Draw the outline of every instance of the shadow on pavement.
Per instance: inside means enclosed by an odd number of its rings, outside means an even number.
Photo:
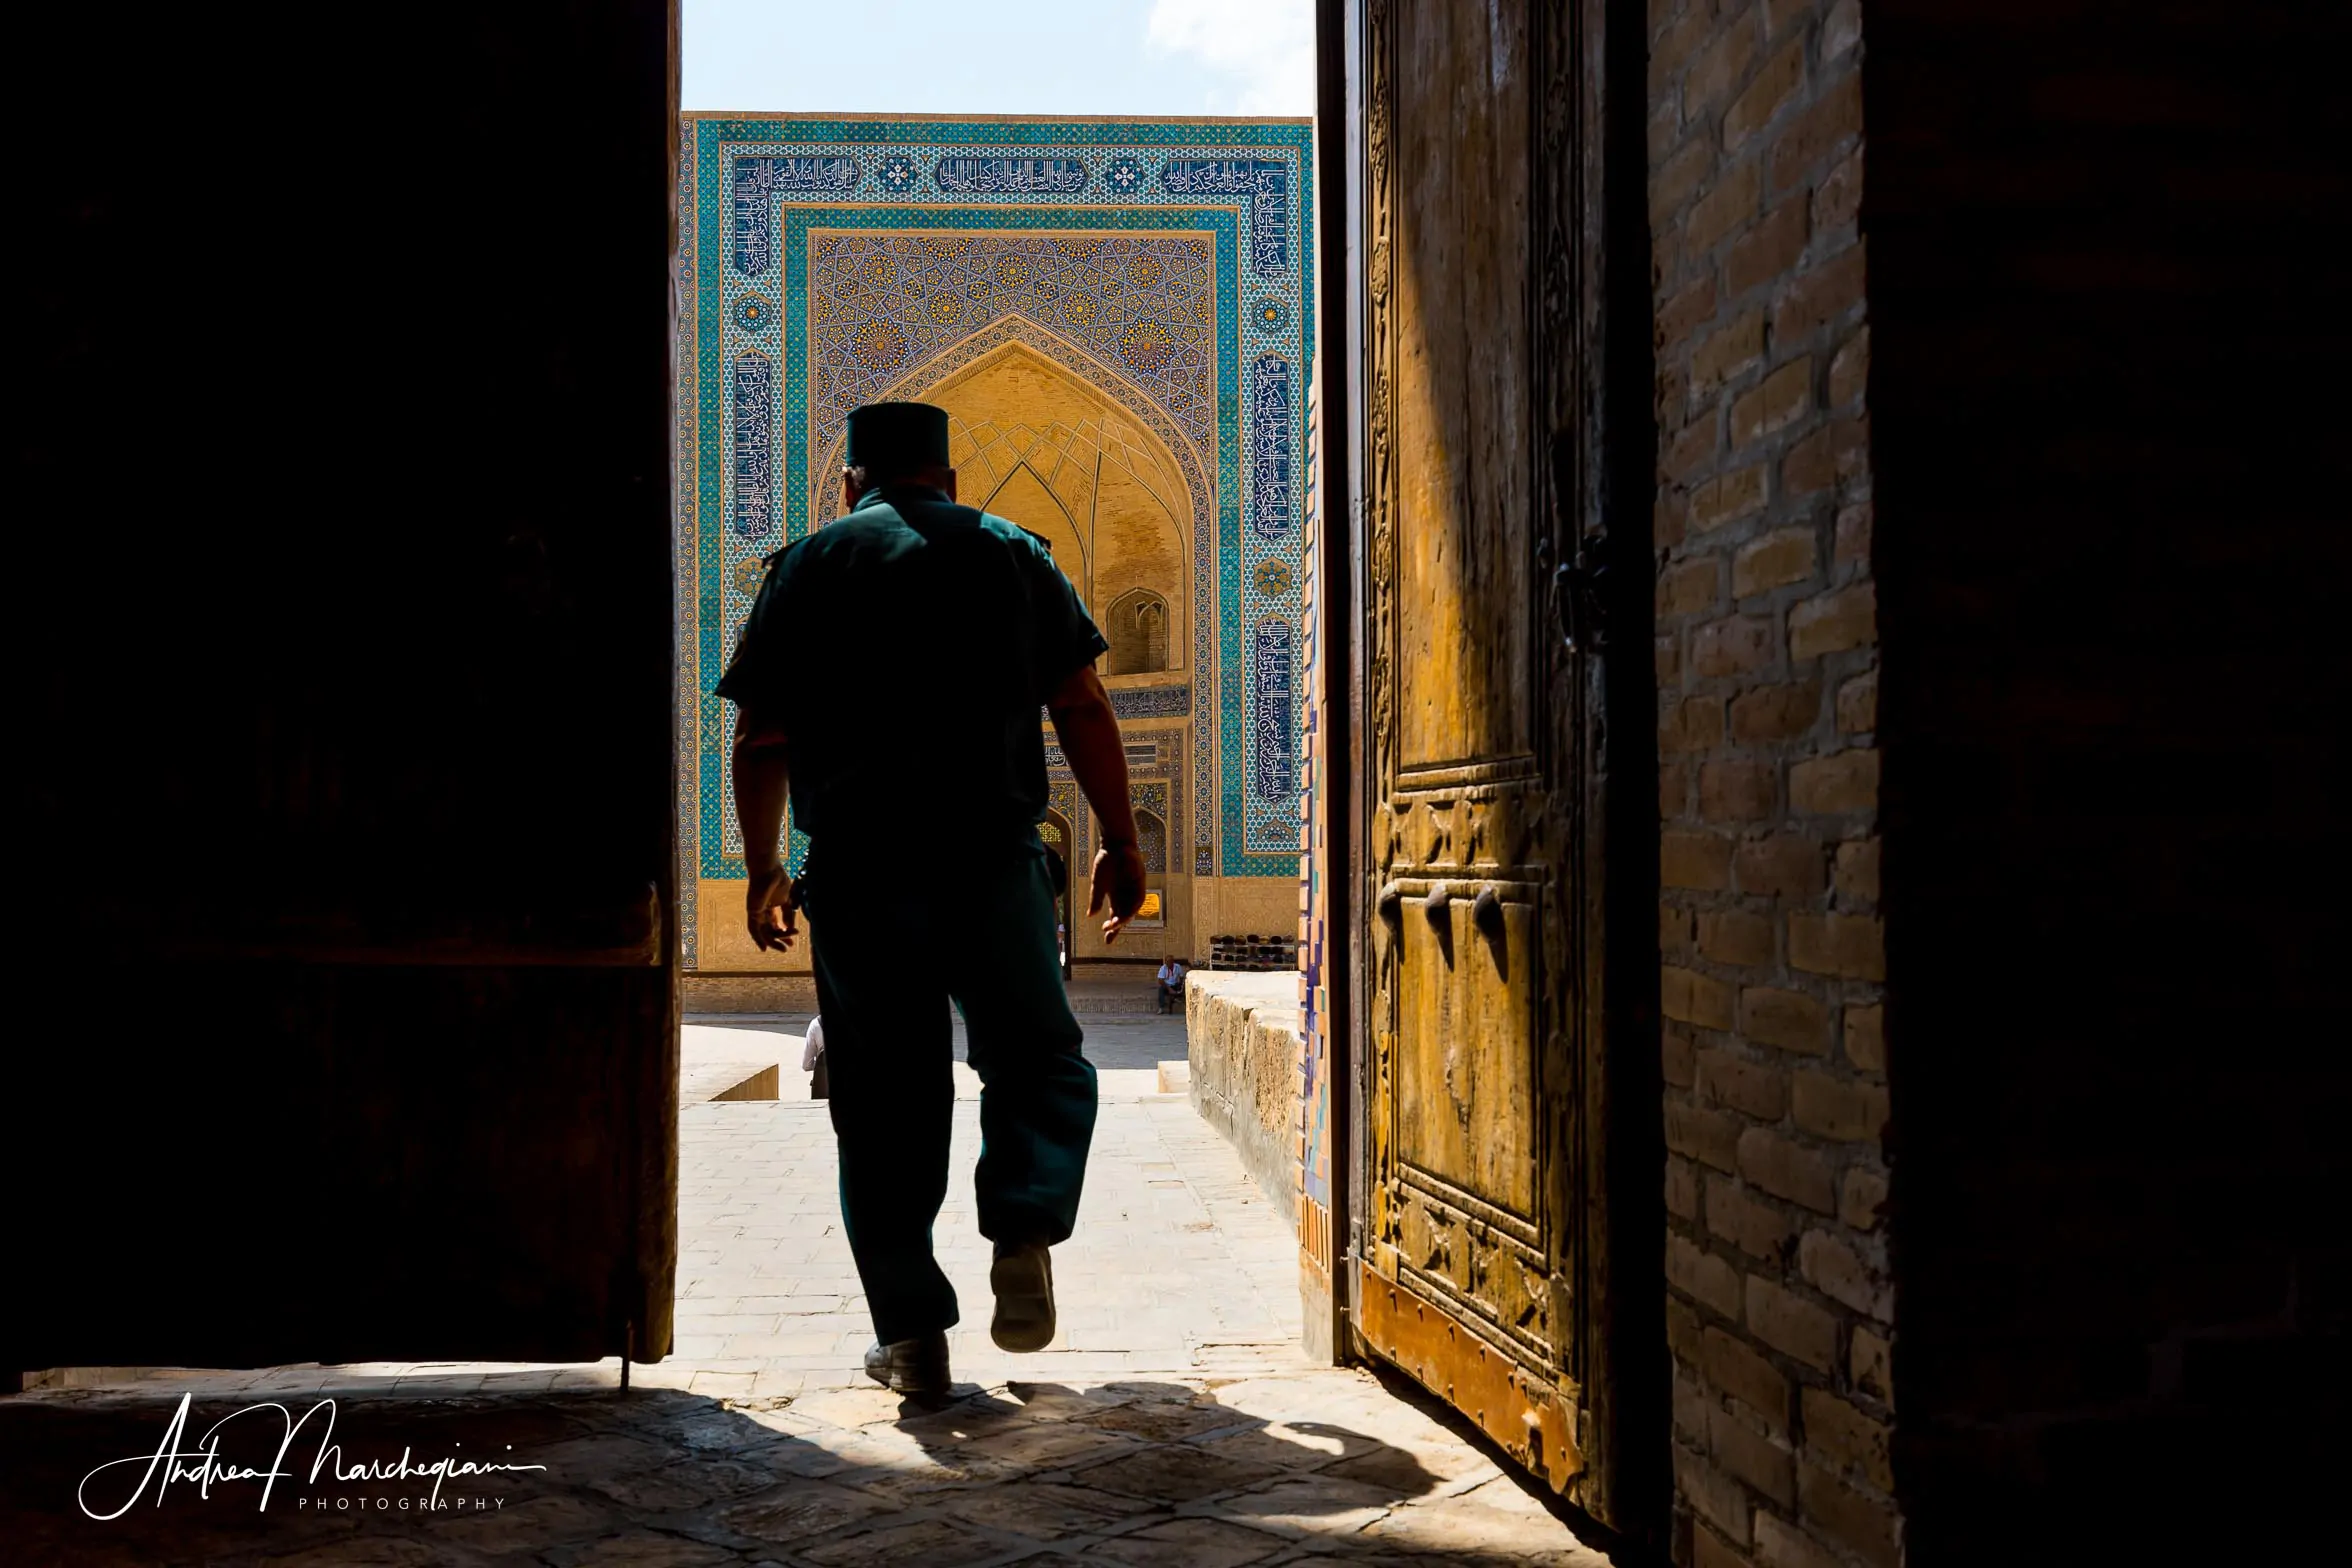
[[[1296,1561],[1603,1564],[1473,1450],[1416,1437],[1396,1444],[1371,1435],[1388,1395],[1368,1379],[1338,1376],[1243,1379],[1204,1389],[1179,1383],[1013,1384],[926,1408],[871,1389],[744,1404],[671,1390],[554,1392],[544,1372],[275,1393],[197,1376],[129,1391],[48,1392],[0,1399],[0,1533],[12,1563],[106,1564],[639,1565],[974,1565],[1024,1561],[1225,1568]],[[157,1461],[186,1393],[176,1476]],[[435,1463],[540,1467],[444,1476],[434,1504]],[[281,1456],[286,1427],[309,1414]],[[264,1478],[281,1471],[263,1507]]]

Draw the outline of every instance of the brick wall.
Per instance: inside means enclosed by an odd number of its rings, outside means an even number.
[[[2191,1529],[2231,1563],[2316,1560],[2278,1540],[2341,1489],[2352,1394],[2352,1230],[2344,1218],[2352,1092],[2341,997],[2348,929],[2343,730],[2352,705],[2342,602],[2352,575],[2352,444],[2344,432],[2352,270],[2352,105],[2342,87],[2352,10],[2190,0],[2157,8],[1871,0],[1868,78],[1871,380],[1886,678],[1884,819],[1901,1325],[1897,1475],[1916,1564],[2157,1561]]]
[[[1881,1206],[1887,1191],[1876,731],[1877,672],[1863,253],[1857,230],[1863,125],[1858,0],[1652,0],[1650,153],[1660,474],[1656,520],[1667,1239],[1677,1562],[1707,1565],[1895,1564],[1903,1556],[1889,1454],[1893,1299]]]

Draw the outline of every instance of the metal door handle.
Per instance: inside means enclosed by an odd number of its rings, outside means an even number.
[[[1597,651],[1605,644],[1605,608],[1609,574],[1605,535],[1595,535],[1580,542],[1575,560],[1556,569],[1553,580],[1554,609],[1563,645],[1570,652]]]

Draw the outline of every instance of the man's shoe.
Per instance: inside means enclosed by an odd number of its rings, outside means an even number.
[[[1056,1322],[1049,1248],[1044,1242],[997,1245],[990,1280],[997,1301],[990,1334],[997,1347],[1014,1353],[1043,1351],[1055,1336]]]
[[[942,1332],[886,1344],[877,1343],[864,1354],[864,1369],[869,1377],[891,1390],[908,1395],[932,1397],[944,1395],[951,1389],[948,1337]]]

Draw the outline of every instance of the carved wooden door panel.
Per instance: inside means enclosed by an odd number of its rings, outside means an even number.
[[[1355,1311],[1362,1342],[1448,1400],[1549,1483],[1606,1517],[1606,1499],[1590,1495],[1594,1464],[1592,1314],[1590,1097],[1582,1062],[1600,935],[1580,848],[1588,831],[1586,658],[1564,640],[1552,591],[1556,567],[1581,535],[1584,408],[1576,222],[1574,49],[1537,1],[1364,0],[1363,8],[1366,636],[1370,733],[1363,765],[1368,850],[1362,1245]]]

